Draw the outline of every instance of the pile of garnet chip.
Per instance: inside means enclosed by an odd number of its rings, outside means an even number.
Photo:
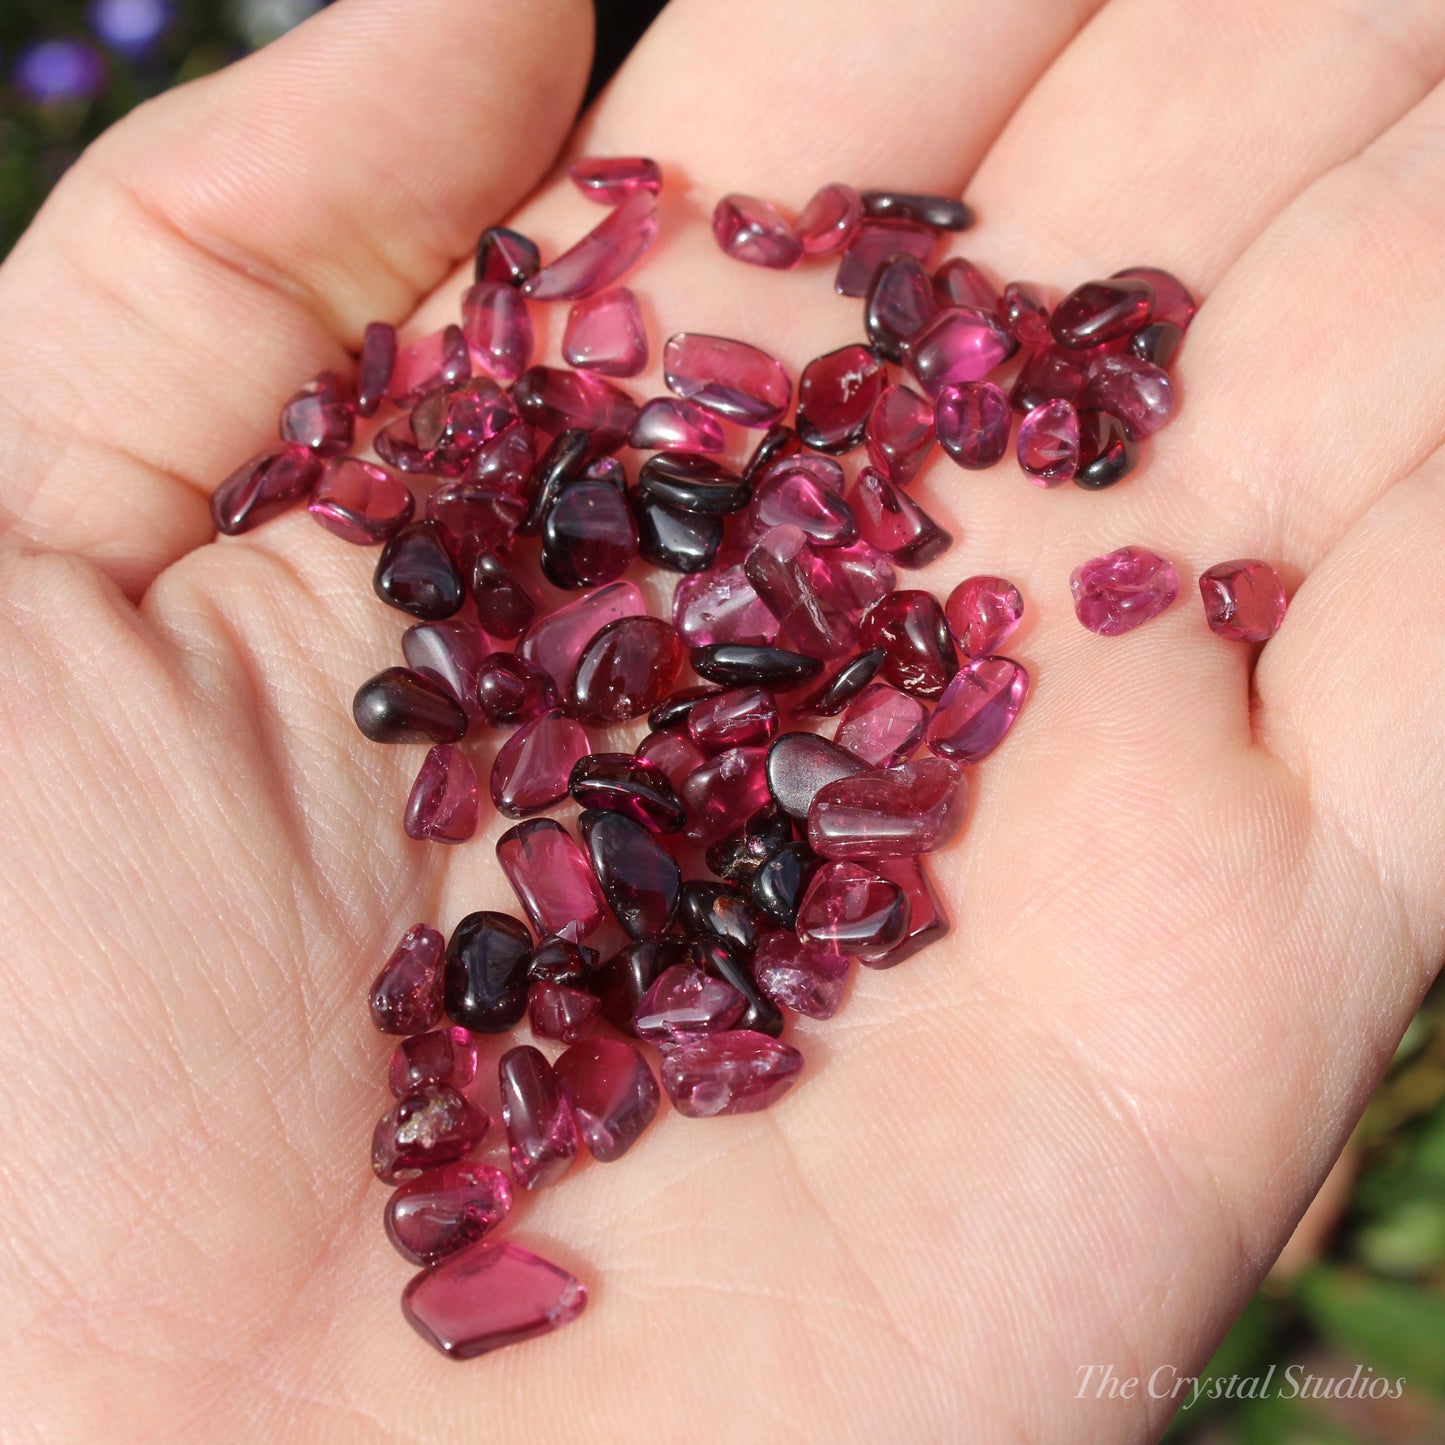
[[[1025,611],[1020,590],[1003,576],[970,576],[942,600],[904,576],[935,561],[953,541],[909,489],[939,449],[961,469],[992,468],[1012,446],[1029,483],[1100,490],[1122,481],[1176,405],[1169,369],[1197,306],[1168,272],[1132,266],[1050,302],[1036,285],[995,283],[961,255],[934,262],[942,235],[971,225],[969,208],[952,198],[823,186],[795,219],[758,197],[724,196],[712,221],[719,248],[740,262],[781,270],[835,260],[834,291],[861,306],[859,340],[813,359],[797,378],[750,341],[692,331],[671,336],[659,354],[669,395],[639,399],[620,383],[647,370],[653,347],[636,294],[619,283],[656,241],[661,173],[651,159],[581,159],[571,178],[607,215],[547,265],[527,236],[489,228],[456,322],[404,345],[384,322],[368,327],[354,377],[323,372],[283,406],[280,443],[241,467],[213,496],[216,527],[237,534],[298,503],[345,542],[379,547],[374,593],[410,618],[395,656],[355,692],[354,723],[373,742],[424,745],[409,797],[395,800],[407,836],[424,844],[465,844],[490,809],[511,821],[495,849],[513,898],[485,898],[445,936],[427,921],[409,927],[370,988],[371,1019],[397,1042],[386,1073],[395,1102],[376,1125],[371,1162],[390,1194],[384,1230],[417,1273],[402,1294],[406,1318],[439,1350],[460,1359],[553,1330],[578,1316],[587,1291],[568,1271],[498,1236],[517,1191],[555,1186],[583,1152],[604,1163],[622,1159],[664,1106],[693,1119],[773,1107],[804,1067],[789,1019],[827,1020],[843,1005],[851,966],[889,970],[945,934],[950,925],[924,859],[956,836],[966,812],[969,771],[1005,740],[1030,690],[1026,666],[1003,654]],[[1113,636],[1159,615],[1179,594],[1175,566],[1146,548],[1130,546],[1080,564],[1070,581],[1080,623]],[[1273,567],[1249,558],[1212,567],[1199,578],[1208,625],[1222,637],[1258,643],[1280,626],[1286,599]],[[533,363],[533,306],[568,303],[560,367]],[[636,580],[643,564],[678,574],[669,617],[651,616]],[[477,1157],[494,1121],[473,1095],[494,1076],[505,1152]],[[468,739],[494,753],[484,791]]]

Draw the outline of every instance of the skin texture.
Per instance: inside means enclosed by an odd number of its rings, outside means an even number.
[[[1266,1268],[1339,1150],[1441,959],[1445,676],[1445,379],[1435,362],[1445,285],[1445,11],[1428,0],[920,1],[879,16],[871,0],[677,0],[570,137],[590,49],[590,10],[578,0],[344,0],[260,56],[147,106],[92,148],[0,271],[0,896],[0,1085],[0,1392],[13,1440],[515,1440],[710,1439],[1116,1442],[1154,1439],[1168,1401],[1075,1399],[1082,1365],[1196,1371]],[[404,619],[370,596],[372,554],[329,538],[302,512],[213,543],[205,492],[270,437],[277,404],[320,367],[342,363],[373,316],[430,327],[452,314],[468,247],[485,223],[517,224],[553,255],[601,217],[565,180],[566,155],[654,153],[667,172],[662,241],[637,278],[654,346],[681,327],[743,336],[799,367],[858,334],[858,307],[831,295],[829,268],[777,276],[722,259],[706,226],[716,196],[738,189],[796,208],[827,180],[967,193],[982,222],[954,247],[994,272],[1064,286],[1135,263],[1167,266],[1207,297],[1177,368],[1186,405],[1129,483],[1098,496],[934,463],[913,490],[960,542],[918,581],[940,595],[979,570],[1015,579],[1029,606],[1016,651],[1037,687],[1007,745],[977,773],[973,820],[934,870],[956,921],[948,941],[892,974],[861,973],[838,1020],[800,1026],[808,1078],[775,1112],[701,1124],[666,1114],[620,1168],[590,1166],[517,1209],[510,1233],[579,1272],[594,1291],[587,1315],[555,1337],[460,1368],[431,1353],[397,1317],[406,1268],[384,1244],[366,1152],[388,1049],[365,1019],[364,988],[404,928],[507,900],[486,835],[456,851],[408,843],[398,816],[421,750],[367,745],[347,720],[357,682],[395,659]],[[1080,559],[1134,542],[1180,565],[1182,603],[1126,640],[1094,638],[1074,623],[1066,579]],[[1217,560],[1269,557],[1296,592],[1284,630],[1262,651],[1220,643],[1202,624],[1194,578]],[[555,359],[565,311],[538,307],[539,343]]]

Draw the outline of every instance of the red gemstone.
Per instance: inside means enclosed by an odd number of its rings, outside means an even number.
[[[1019,589],[1006,579],[988,575],[980,575],[965,579],[955,587],[944,604],[944,614],[951,633],[961,652],[970,658],[997,653],[1017,629],[1025,608]]]
[[[447,1085],[429,1085],[402,1099],[378,1121],[373,1135],[372,1162],[375,1174],[385,1183],[396,1183],[417,1177],[426,1170],[459,1159],[478,1145],[491,1125],[488,1116]]]
[[[523,283],[523,293],[538,300],[575,300],[595,294],[615,284],[654,243],[658,232],[657,200],[652,190],[635,188],[607,217],[571,248]]]
[[[478,671],[476,696],[479,710],[489,725],[498,727],[527,722],[558,705],[559,697],[550,676],[525,658],[497,652],[483,659]]]
[[[368,1002],[373,1023],[381,1033],[406,1035],[421,1033],[432,1028],[440,1021],[443,1011],[442,974],[445,940],[441,933],[425,924],[417,924],[407,931],[371,985]]]
[[[536,1036],[571,1044],[580,1039],[600,1010],[600,1001],[591,993],[562,984],[533,981],[528,991],[528,1017],[531,1030]]]
[[[578,827],[591,860],[593,870],[614,917],[632,938],[640,940],[665,933],[676,911],[681,887],[680,867],[654,833],[620,812],[588,809],[579,816]]]
[[[936,398],[946,386],[982,380],[1017,351],[1017,344],[993,313],[966,307],[944,309],[910,344],[908,366],[929,397]]]
[[[865,611],[894,589],[896,573],[888,557],[869,542],[861,540],[845,548],[830,549],[824,556],[827,563],[856,610]]]
[[[723,197],[716,205],[712,220],[713,233],[720,249],[733,258],[767,268],[786,269],[796,265],[803,255],[803,242],[785,216],[771,202],[748,196],[733,194]]]
[[[936,398],[934,419],[940,444],[960,466],[970,469],[985,469],[997,463],[1007,451],[1012,419],[1011,407],[1002,390],[992,382],[981,381],[943,387]]]
[[[703,1037],[678,1045],[664,1058],[661,1069],[663,1086],[678,1112],[687,1118],[754,1112],[772,1105],[792,1086],[803,1064],[802,1055],[794,1048],[764,1034],[749,1030],[737,1030]]]
[[[907,590],[889,594],[871,608],[864,620],[860,641],[865,649],[882,648],[888,655],[878,676],[916,697],[936,698],[957,669],[957,655],[938,599],[925,591]]]
[[[700,968],[689,964],[669,966],[654,980],[638,1006],[634,1021],[636,1034],[666,1051],[699,1036],[718,1033],[731,1029],[746,1011],[747,1001],[743,994],[724,980],[711,977]]]
[[[1120,418],[1135,438],[1142,440],[1160,430],[1171,418],[1175,409],[1176,397],[1172,380],[1161,367],[1133,356],[1106,356],[1092,361],[1078,395],[1078,404],[1082,407],[1104,410]]]
[[[427,1342],[452,1359],[465,1359],[551,1332],[571,1322],[582,1312],[588,1295],[580,1282],[560,1267],[514,1244],[484,1240],[414,1277],[401,1296],[404,1316]]]
[[[441,743],[457,741],[464,737],[468,726],[467,715],[441,685],[432,679],[405,668],[389,668],[363,683],[353,698],[353,718],[362,734],[374,742],[397,744],[417,742]]]
[[[909,344],[933,319],[938,310],[930,274],[920,261],[910,256],[899,256],[888,261],[879,270],[868,292],[864,311],[865,328],[871,348],[886,359],[900,363],[905,360]]]
[[[766,775],[770,793],[777,806],[785,813],[797,819],[805,819],[813,800],[821,789],[831,782],[866,771],[866,766],[852,753],[812,732],[791,731],[781,735],[770,747],[766,763]]]
[[[324,371],[287,401],[281,413],[280,434],[283,441],[305,446],[320,456],[337,456],[351,447],[355,425],[355,401],[350,382],[335,371]]]
[[[910,920],[906,936],[891,949],[878,953],[866,953],[859,956],[860,964],[873,969],[883,969],[895,966],[947,934],[950,926],[945,912],[920,857],[869,859],[869,867],[902,888],[909,901]]]
[[[428,752],[412,788],[405,808],[404,827],[407,836],[415,840],[457,844],[473,837],[479,823],[480,803],[476,774],[465,754],[451,744],[439,744]]]
[[[840,720],[834,740],[839,746],[874,768],[891,767],[907,759],[923,739],[929,713],[921,702],[886,683],[871,683],[849,703]]]
[[[606,918],[606,904],[585,853],[564,827],[550,818],[535,818],[509,829],[498,841],[496,855],[537,936],[559,935],[576,943],[596,932]]]
[[[484,443],[516,423],[517,411],[512,399],[489,376],[470,378],[455,387],[435,390],[421,399],[412,410],[410,418],[413,440],[427,454],[428,470],[444,476],[459,477],[466,470],[472,457]]]
[[[779,710],[774,696],[763,688],[744,687],[711,694],[700,700],[688,713],[687,728],[692,740],[706,752],[716,752],[730,747],[766,745],[776,735],[779,725]]]
[[[369,417],[375,414],[388,392],[397,355],[397,334],[394,326],[383,322],[372,322],[366,327],[360,356],[356,408],[360,416]]]
[[[849,452],[861,444],[870,414],[887,382],[887,367],[873,351],[862,345],[848,345],[814,359],[805,367],[799,383],[796,428],[803,443],[817,451],[835,454]]]
[[[1050,345],[1038,348],[1024,362],[1010,392],[1010,403],[1013,410],[1025,413],[1051,400],[1076,401],[1083,385],[1088,353],[1072,352]]]
[[[770,801],[765,768],[766,750],[760,747],[740,747],[727,750],[702,763],[680,782],[674,778],[691,820],[686,836],[691,841],[707,846],[742,827],[746,820]]]
[[[565,486],[545,516],[541,560],[544,573],[555,586],[571,589],[592,587],[612,581],[624,573],[638,556],[638,532],[636,522],[625,495],[607,481],[578,480]]]
[[[674,729],[649,733],[638,746],[635,756],[641,761],[651,764],[664,774],[681,799],[682,790],[687,780],[705,761],[705,756],[685,733]],[[684,807],[684,824],[687,811]]]
[[[1131,472],[1137,461],[1138,449],[1133,436],[1120,418],[1107,411],[1085,408],[1078,411],[1079,435],[1078,465],[1073,480],[1077,486],[1091,490],[1101,490],[1115,484]]]
[[[498,1065],[502,1117],[507,1133],[513,1179],[524,1188],[535,1189],[552,1184],[566,1172],[576,1152],[578,1142],[575,1123],[554,1071],[544,1055],[532,1046],[522,1045],[504,1052]]]
[[[716,455],[725,449],[725,437],[720,423],[702,407],[680,398],[656,397],[644,403],[629,435],[628,444],[636,449],[679,451]]]
[[[842,656],[852,650],[857,640],[857,616],[820,554],[796,525],[772,527],[747,554],[743,567],[758,596],[778,620],[781,630],[797,649],[809,657],[829,658]]]
[[[569,698],[575,715],[589,725],[605,726],[645,715],[665,697],[674,684],[683,661],[683,644],[675,629],[664,620],[648,617],[623,617],[604,626],[586,646],[578,661],[570,683]]]
[[[480,235],[475,256],[474,279],[477,284],[488,282],[502,282],[517,289],[540,268],[540,257],[537,246],[528,237],[508,228],[490,227]]]
[[[618,1040],[597,1038],[573,1045],[556,1061],[555,1070],[570,1104],[583,1142],[598,1162],[611,1162],[622,1157],[656,1116],[660,1101],[660,1091],[648,1063],[637,1046]]]
[[[655,194],[660,191],[662,183],[660,168],[653,159],[642,157],[581,157],[569,166],[569,177],[589,200],[608,205],[619,203],[637,191],[645,191]]]
[[[998,291],[977,266],[962,257],[954,257],[943,262],[934,274],[933,281],[936,299],[940,307],[965,307],[997,313],[1000,304]]]
[[[532,476],[536,463],[536,432],[529,424],[519,421],[483,442],[470,457],[465,474],[468,483],[494,491],[525,496],[530,493]]]
[[[862,217],[862,199],[852,187],[836,182],[821,187],[811,198],[798,217],[794,228],[806,255],[819,255],[833,253],[843,248],[851,239]]]
[[[867,220],[858,225],[848,242],[835,276],[834,289],[837,294],[861,298],[866,296],[880,268],[895,255],[908,255],[924,262],[934,249],[937,237],[934,231],[928,227],[908,221]]]
[[[512,1207],[512,1185],[504,1173],[488,1164],[465,1162],[441,1166],[396,1189],[389,1198],[384,1215],[384,1228],[395,1249],[414,1264],[431,1266],[478,1241],[502,1222]]]
[[[749,516],[748,537],[756,543],[772,527],[788,525],[801,530],[812,544],[821,547],[847,546],[857,539],[857,522],[851,510],[838,492],[819,480],[812,470],[786,463],[757,482]]]
[[[673,621],[678,634],[688,647],[708,646],[719,643],[770,645],[777,639],[780,630],[778,620],[761,600],[739,564],[687,576],[676,585],[673,600]]]
[[[547,810],[566,798],[572,768],[591,751],[587,736],[580,723],[561,709],[553,709],[522,724],[497,753],[492,766],[490,789],[494,806],[507,817],[520,818]]]
[[[863,866],[853,862],[829,862],[815,871],[798,911],[797,932],[802,941],[847,955],[888,950],[903,940],[909,924],[909,907],[906,895],[898,885]]]
[[[1154,291],[1148,282],[1136,276],[1088,282],[1076,288],[1060,301],[1049,318],[1049,330],[1059,345],[1073,349],[1087,349],[1126,337],[1149,323],[1153,315]]]
[[[433,623],[421,623],[408,628],[402,638],[403,653],[410,668],[440,684],[463,709],[472,722],[482,715],[477,700],[477,685],[484,659],[489,655],[489,645],[485,634],[471,622],[451,620]]]
[[[1112,280],[1137,279],[1147,282],[1154,291],[1153,321],[1174,324],[1181,332],[1186,331],[1197,310],[1197,304],[1188,290],[1180,280],[1170,273],[1158,268],[1144,266],[1127,268],[1113,274]]]
[[[487,635],[508,639],[520,634],[536,614],[536,603],[524,586],[493,551],[484,547],[479,548],[474,559],[471,578],[471,590],[479,621]]]
[[[961,763],[977,763],[999,745],[1012,726],[1028,692],[1029,677],[1025,667],[1005,657],[987,656],[966,661],[945,689],[928,724],[927,744],[934,753]]]
[[[489,281],[477,284],[465,294],[462,305],[463,327],[475,369],[502,382],[514,382],[530,364],[534,341],[532,324],[526,302],[519,291],[506,282]]]
[[[1232,641],[1263,642],[1273,636],[1283,622],[1286,608],[1285,590],[1278,574],[1266,561],[1240,560],[1215,565],[1201,575],[1199,583],[1208,625],[1216,635]]]
[[[1169,561],[1141,547],[1126,547],[1085,562],[1073,571],[1070,582],[1077,618],[1085,628],[1102,636],[1115,636],[1125,633],[1161,614],[1175,601],[1180,586],[1176,570]]]
[[[484,550],[508,551],[514,543],[527,506],[526,499],[512,492],[495,490],[465,482],[450,482],[439,487],[427,498],[426,518],[439,524],[460,577],[470,577],[478,555]]]
[[[401,406],[410,407],[432,391],[457,385],[471,376],[471,361],[465,335],[458,325],[449,325],[401,348],[391,378],[391,399]]]
[[[890,385],[883,390],[869,418],[865,434],[865,440],[869,461],[897,487],[906,487],[918,473],[935,441],[934,407],[905,385]]]
[[[760,349],[738,340],[704,334],[683,332],[670,337],[664,351],[664,380],[671,391],[743,426],[753,428],[768,428],[782,419],[792,398],[791,384],[780,363]]]
[[[627,287],[617,287],[576,303],[569,313],[563,340],[563,356],[570,366],[616,377],[632,377],[646,370],[648,361],[648,345],[642,313],[635,294]]]
[[[962,768],[942,758],[922,757],[896,767],[840,779],[822,788],[815,799],[808,818],[808,842],[824,858],[869,861],[893,857],[908,857],[937,850],[949,840],[963,823],[968,791]]]
[[[1050,333],[1048,311],[1041,301],[1022,283],[1010,282],[1005,287],[998,305],[998,312],[1007,330],[1021,345],[1031,348],[1048,343]]]
[[[411,519],[414,511],[414,498],[409,488],[382,467],[347,457],[330,460],[312,492],[307,510],[326,529],[346,541],[360,545],[378,545]]]
[[[592,753],[575,765],[570,778],[570,790],[574,799],[584,808],[619,812],[655,833],[681,832],[686,822],[685,812],[672,784],[662,768],[640,757],[622,753]]]
[[[896,487],[880,472],[871,467],[863,467],[848,498],[864,539],[903,567],[920,569],[935,560],[952,545],[952,537],[931,518],[907,493]]]
[[[1051,400],[1026,413],[1020,425],[1017,443],[1017,455],[1021,468],[1036,485],[1051,487],[1068,481],[1077,471],[1079,452],[1079,417],[1074,405],[1067,400]]]
[[[477,1040],[469,1030],[458,1025],[409,1036],[394,1048],[388,1067],[388,1083],[394,1097],[403,1098],[431,1084],[442,1084],[463,1091],[476,1077],[478,1054]]]
[[[303,446],[287,443],[270,449],[251,459],[222,482],[211,496],[210,507],[212,519],[218,531],[228,535],[244,533],[286,510],[309,495],[323,473],[324,464],[317,454]]]
[[[522,634],[517,644],[517,655],[546,671],[562,694],[569,688],[577,663],[586,647],[603,627],[619,618],[645,615],[646,609],[642,593],[632,582],[619,581],[587,593],[567,604],[537,618]]]
[[[841,1005],[847,981],[849,961],[848,955],[801,940],[793,930],[779,929],[767,935],[759,942],[754,959],[754,973],[760,988],[775,1004],[811,1018],[826,1019],[832,1017]]]
[[[624,390],[594,374],[536,365],[525,371],[513,388],[513,398],[520,416],[535,426],[554,435],[574,426],[591,432],[590,445],[594,451],[610,452],[624,443],[637,417],[638,405]]]

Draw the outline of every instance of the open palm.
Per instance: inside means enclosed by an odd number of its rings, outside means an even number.
[[[0,1392],[16,1439],[814,1440],[1142,1441],[1163,1428],[1168,1400],[1075,1398],[1082,1365],[1196,1370],[1272,1257],[1337,1152],[1441,957],[1445,866],[1445,568],[1445,376],[1436,357],[1445,297],[1445,10],[1427,0],[1231,0],[1206,7],[1156,0],[674,2],[595,108],[571,130],[591,42],[583,0],[345,0],[263,54],[148,107],[92,149],[0,272],[0,701],[4,1155],[0,1155]],[[513,1231],[589,1281],[593,1307],[568,1331],[458,1368],[405,1329],[395,1301],[408,1271],[384,1243],[366,1151],[388,1045],[367,1026],[363,989],[406,925],[509,904],[487,835],[458,850],[409,843],[397,818],[419,751],[366,744],[347,720],[357,682],[396,659],[404,619],[370,595],[371,553],[339,544],[297,512],[236,540],[212,541],[205,491],[270,437],[277,403],[320,367],[341,363],[373,316],[432,327],[455,310],[460,259],[484,224],[517,224],[553,255],[599,217],[564,181],[560,156],[652,153],[666,171],[662,238],[639,281],[654,341],[683,328],[744,337],[798,368],[859,333],[859,305],[832,295],[827,267],[783,276],[721,258],[706,219],[727,189],[798,205],[827,180],[969,194],[982,219],[963,247],[992,273],[1068,285],[1136,263],[1165,265],[1208,297],[1182,355],[1183,414],[1121,488],[1040,493],[1008,466],[973,475],[937,459],[914,489],[960,542],[921,582],[938,594],[978,570],[1015,579],[1032,615],[1016,646],[1037,687],[1007,746],[980,771],[967,832],[933,862],[955,929],[900,970],[859,976],[837,1021],[796,1026],[810,1065],[805,1084],[770,1114],[700,1123],[665,1114],[619,1167],[589,1166],[517,1208]],[[1213,638],[1189,600],[1122,642],[1088,635],[1073,620],[1066,579],[1080,559],[1133,542],[1174,558],[1185,580],[1229,557],[1271,558],[1299,588],[1283,632],[1257,656]],[[538,306],[539,349],[556,358],[562,314]]]

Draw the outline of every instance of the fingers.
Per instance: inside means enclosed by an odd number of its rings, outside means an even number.
[[[514,205],[548,165],[572,121],[590,57],[590,7],[581,0],[544,0],[522,7],[496,0],[344,0],[250,60],[144,107],[93,147],[62,185],[0,273],[0,318],[10,359],[0,376],[8,410],[0,459],[0,501],[21,541],[92,556],[134,593],[175,556],[211,535],[204,493],[273,434],[277,404],[320,366],[341,363],[372,317],[400,320],[472,244],[479,229]]]

